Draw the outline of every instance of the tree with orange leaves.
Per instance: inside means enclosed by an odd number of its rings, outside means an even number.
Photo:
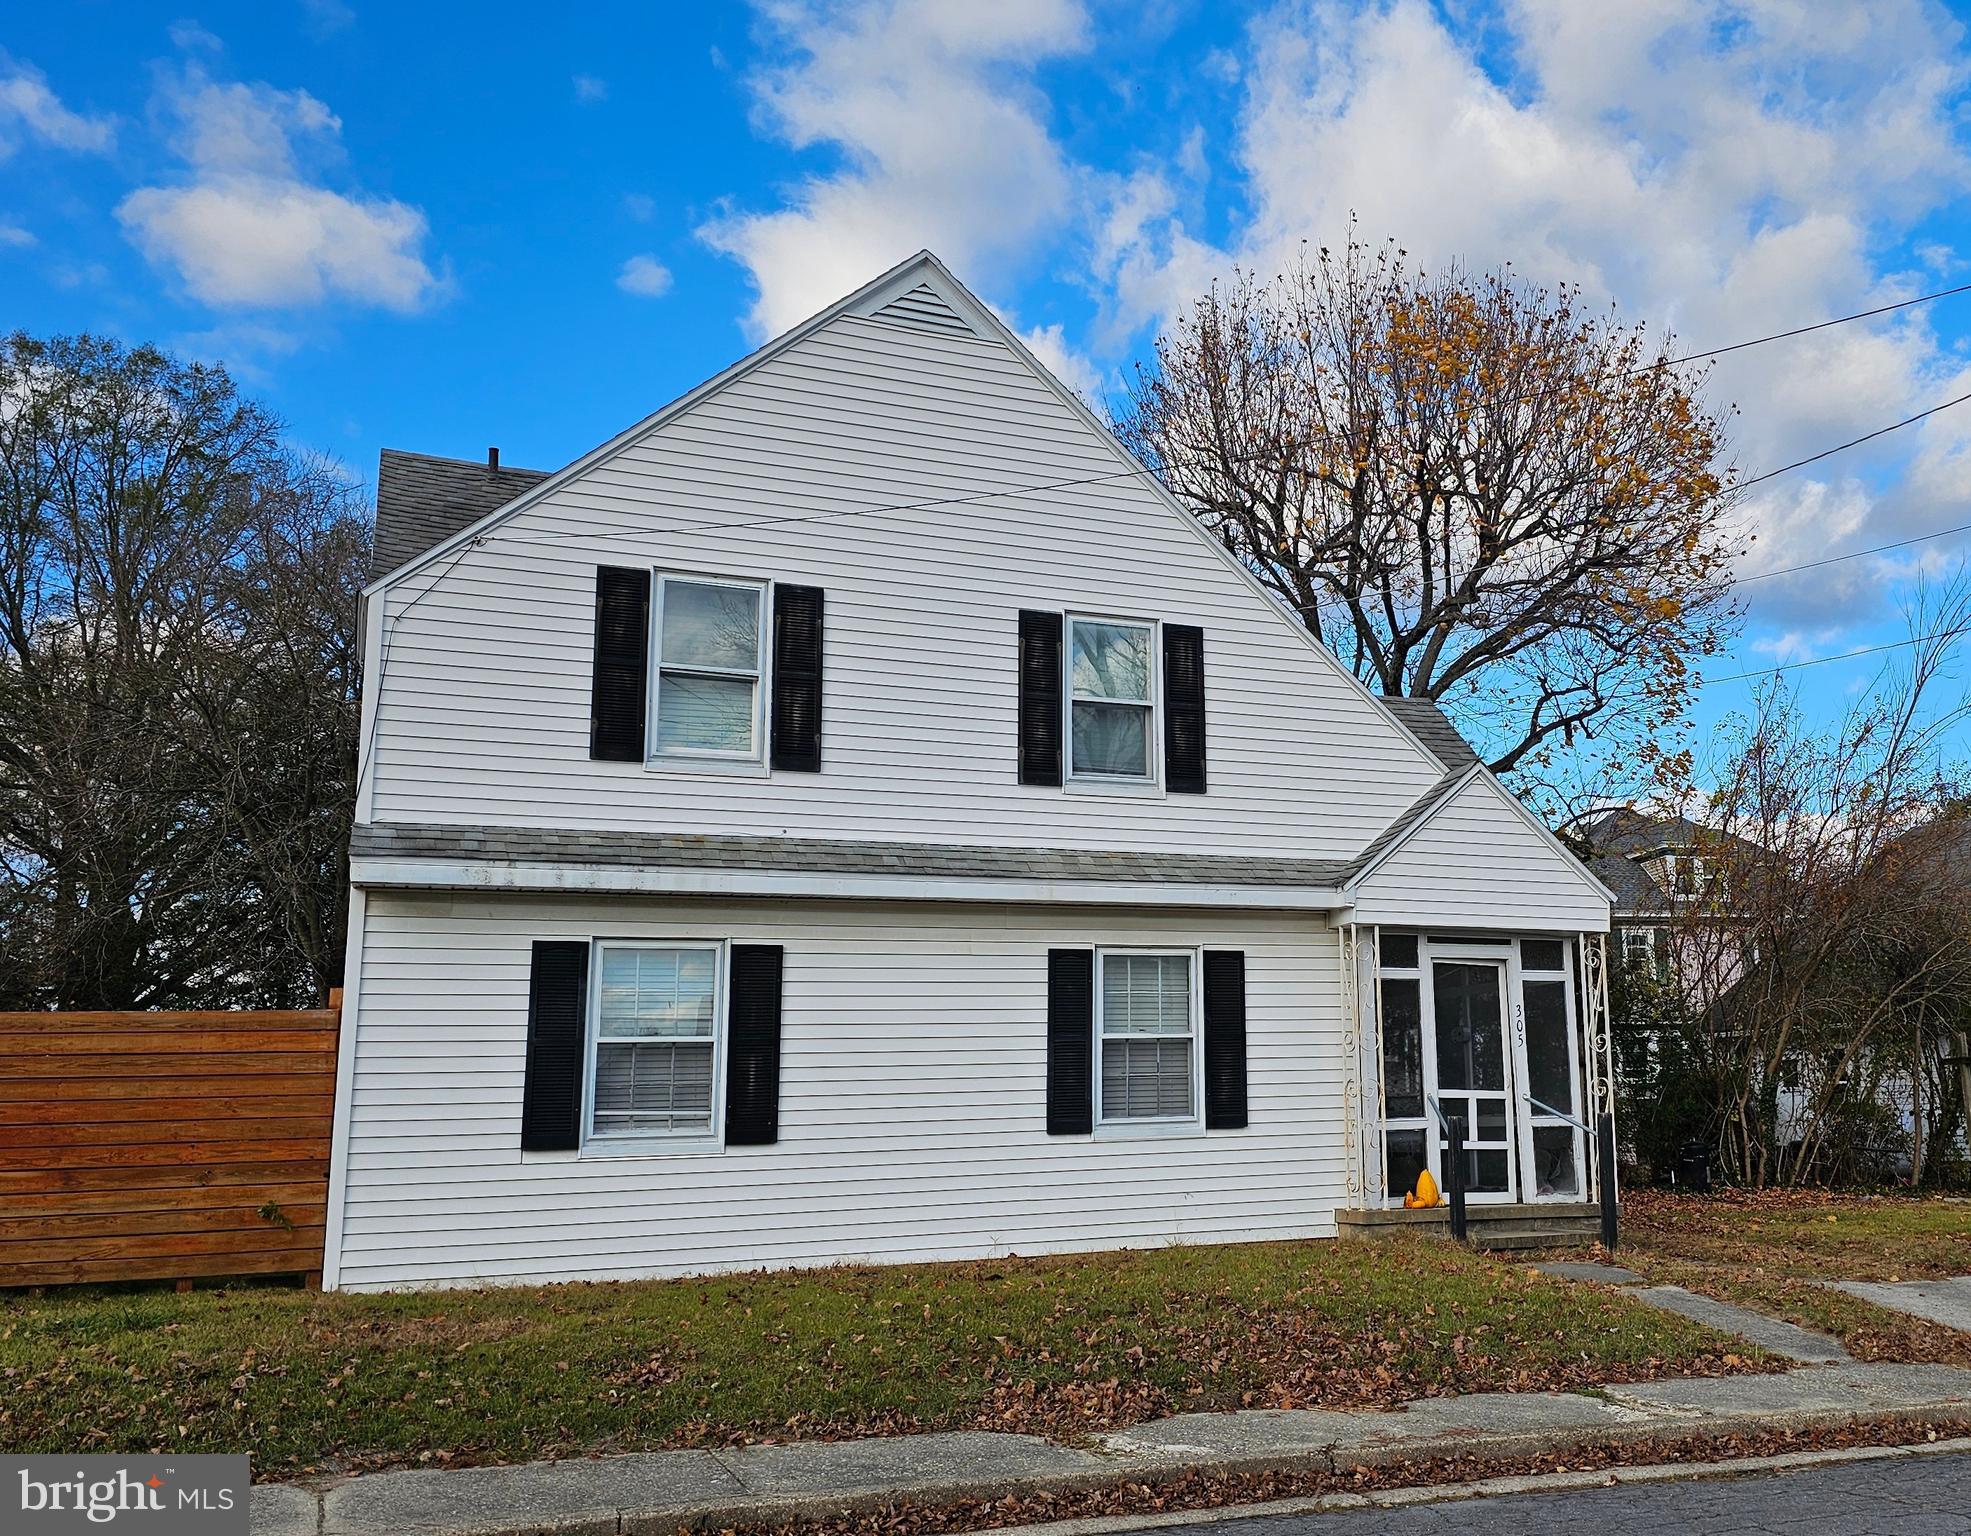
[[[1393,244],[1374,249],[1353,240],[1338,254],[1325,248],[1270,283],[1246,274],[1202,297],[1139,373],[1115,429],[1172,490],[1358,676],[1381,693],[1439,699],[1477,741],[1494,771],[1516,773],[1522,793],[1551,803],[1575,798],[1569,782],[1586,767],[1601,794],[1617,787],[1610,764],[1644,780],[1675,781],[1689,761],[1680,736],[1698,661],[1719,651],[1735,614],[1730,597],[1729,471],[1721,466],[1721,425],[1697,397],[1701,381],[1647,344],[1642,328],[1583,310],[1578,289],[1538,289],[1506,273],[1419,272]]]

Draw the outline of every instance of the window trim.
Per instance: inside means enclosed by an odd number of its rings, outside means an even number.
[[[765,769],[770,762],[768,734],[770,726],[772,580],[653,568],[654,589],[651,602],[650,669],[646,762],[657,766],[705,771],[746,772]],[[734,588],[752,591],[758,596],[755,670],[683,665],[672,666],[668,670],[685,675],[747,679],[754,683],[752,750],[743,753],[708,749],[659,747],[661,692],[666,665],[663,654],[663,616],[667,586],[674,581],[692,585]]]
[[[1162,702],[1161,620],[1088,611],[1065,611],[1062,651],[1062,788],[1074,792],[1162,794],[1164,782]],[[1138,627],[1148,632],[1149,666],[1146,699],[1141,701],[1093,696],[1085,702],[1118,704],[1147,710],[1146,774],[1139,776],[1075,770],[1073,740],[1074,708],[1078,700],[1074,685],[1074,631],[1077,624]]]
[[[1095,946],[1092,1010],[1093,1050],[1092,1071],[1093,1136],[1100,1137],[1203,1135],[1203,1040],[1201,948],[1179,946]],[[1105,1042],[1104,973],[1108,956],[1125,957],[1183,957],[1188,965],[1191,1105],[1189,1115],[1104,1119],[1102,1089]],[[1115,1040],[1170,1039],[1177,1037],[1118,1034]]]
[[[586,1010],[580,1156],[585,1157],[614,1157],[723,1151],[725,1130],[725,1076],[727,1057],[729,976],[729,942],[699,938],[641,938],[597,937],[591,940],[589,997]],[[710,1129],[704,1131],[654,1131],[596,1132],[593,1123],[602,1000],[602,964],[607,950],[693,950],[713,955],[713,1007]]]

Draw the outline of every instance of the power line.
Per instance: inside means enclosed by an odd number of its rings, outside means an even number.
[[[1775,469],[1736,483],[1732,489],[1741,491],[1749,487],[1893,432],[1971,400],[1970,392],[1904,419]]]
[[[1720,356],[1779,340],[1788,339],[1864,319],[1909,308],[1971,291],[1971,283],[1807,325],[1765,335],[1713,349],[1688,353],[1678,358],[1662,360],[1630,371],[1639,372],[1676,366],[1693,361]]]
[[[540,544],[569,540],[645,536],[680,532],[744,530],[846,517],[921,510],[1072,487],[1155,473],[1149,465],[1138,466],[1091,476],[966,493],[953,496],[742,521],[704,521],[653,528],[645,526],[611,530],[580,529],[528,537],[506,536],[511,543]]]
[[[1958,533],[1971,532],[1971,523],[1939,529],[1909,538],[1787,567],[1779,568],[1736,578],[1738,585],[1820,568],[1830,565],[1928,542]]]
[[[765,527],[879,513],[920,510],[1090,484],[1155,472],[1147,465],[1098,475],[910,502],[738,522],[709,521],[674,525],[666,528],[641,528],[605,531],[581,530],[523,538],[508,536],[514,543],[543,543],[582,538],[618,537],[692,531]],[[1971,292],[1970,283],[1810,324],[1623,370],[1618,377],[1657,371],[1706,358],[1720,356]],[[1740,490],[1907,426],[1971,398],[1967,395],[1876,431],[1737,484],[1734,488]]]
[[[1784,671],[1848,660],[1934,641],[1958,638],[1971,631],[1971,625],[1953,628],[1831,655],[1775,664],[1771,667],[1717,677],[1700,678],[1700,686],[1766,677]]]

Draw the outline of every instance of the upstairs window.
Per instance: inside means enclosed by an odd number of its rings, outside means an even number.
[[[1150,623],[1070,618],[1068,651],[1070,779],[1150,782],[1155,780],[1155,627]]]
[[[655,753],[660,756],[748,761],[760,760],[764,734],[761,705],[765,607],[763,584],[665,575],[658,582]]]
[[[600,947],[600,985],[596,988],[590,1134],[599,1138],[711,1137],[715,1132],[717,1065],[719,951],[713,946],[665,946],[607,943]]]

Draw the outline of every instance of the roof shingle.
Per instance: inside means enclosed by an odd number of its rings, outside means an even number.
[[[548,472],[510,467],[492,468],[484,462],[464,461],[384,448],[378,467],[376,524],[371,569],[372,580],[389,573],[548,478]]]
[[[1481,760],[1435,700],[1424,698],[1386,695],[1381,701],[1408,731],[1420,741],[1449,769],[1463,769]]]
[[[850,841],[733,835],[698,835],[401,823],[358,824],[352,835],[351,857],[528,864],[567,863],[628,867],[721,868],[767,871],[1005,879],[1337,888],[1349,866],[1343,861],[1241,856]]]

